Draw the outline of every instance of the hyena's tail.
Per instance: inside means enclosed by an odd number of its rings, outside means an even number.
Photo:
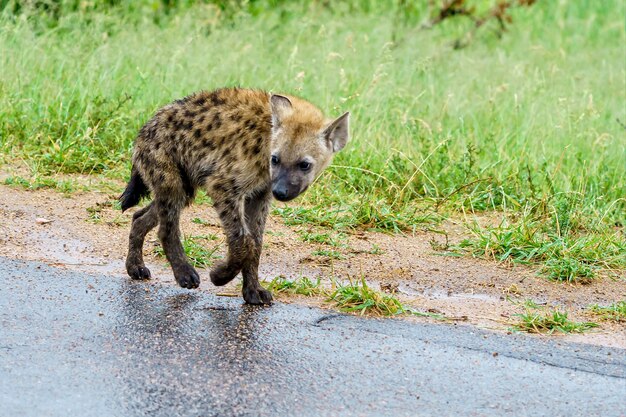
[[[137,170],[133,167],[131,173],[131,177],[126,188],[119,198],[119,203],[120,201],[122,212],[138,204],[143,197],[149,196],[150,192]]]

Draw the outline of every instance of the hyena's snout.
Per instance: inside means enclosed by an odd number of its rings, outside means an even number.
[[[274,198],[280,201],[288,201],[292,199],[294,197],[290,198],[289,196],[290,196],[288,189],[284,186],[275,185],[272,189],[272,191]]]
[[[292,173],[287,170],[282,171],[272,181],[272,192],[275,199],[284,202],[292,200],[302,193],[308,188],[308,184],[302,176]]]
[[[272,187],[272,191],[274,198],[280,201],[284,202],[292,200],[302,193],[306,188],[305,186],[303,190],[302,184],[298,181],[290,181],[285,178],[273,182]]]

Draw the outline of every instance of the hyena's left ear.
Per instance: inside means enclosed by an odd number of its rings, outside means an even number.
[[[344,148],[349,139],[349,117],[350,113],[346,112],[328,125],[323,132],[323,136],[328,142],[334,153],[337,152]]]
[[[275,129],[280,126],[285,118],[292,114],[293,108],[291,101],[287,97],[280,95],[276,94],[272,94],[270,98],[271,111],[272,117],[272,125]]]

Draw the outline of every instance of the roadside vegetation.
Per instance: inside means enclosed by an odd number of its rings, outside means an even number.
[[[626,112],[626,86],[624,4],[619,0],[584,2],[521,1],[503,17],[492,16],[496,0],[461,1],[472,12],[443,15],[434,2],[315,1],[186,1],[32,2],[0,1],[0,163],[22,172],[5,183],[33,189],[52,186],[68,194],[79,188],[65,174],[96,174],[116,181],[128,178],[132,142],[140,126],[163,104],[201,89],[240,85],[303,95],[330,114],[352,111],[352,143],[296,205],[275,204],[274,213],[290,225],[305,225],[329,230],[301,235],[304,240],[342,249],[343,234],[353,229],[372,229],[396,233],[436,227],[445,218],[461,219],[470,237],[445,249],[500,261],[536,264],[544,276],[555,281],[588,282],[600,273],[623,279],[626,266]],[[214,253],[203,254],[204,238],[186,240],[187,253],[210,259]],[[320,248],[320,255],[335,257],[343,255],[336,249]],[[335,297],[351,305],[350,294],[337,293]],[[478,28],[474,15],[489,17]]]
[[[282,276],[278,276],[271,281],[265,286],[273,293],[309,296],[323,296],[327,291],[321,286],[320,278],[314,281],[306,277],[302,277],[296,280],[290,280]]]
[[[523,301],[516,301],[510,300],[524,309],[523,313],[513,315],[510,324],[512,330],[522,332],[542,334],[552,334],[556,332],[561,334],[578,333],[583,333],[594,328],[599,327],[599,324],[592,322],[577,322],[568,318],[568,313],[558,308],[554,308],[550,309],[537,303],[531,299],[527,299]]]
[[[626,242],[622,231],[599,233],[590,232],[577,234],[572,232],[557,233],[544,223],[533,219],[522,219],[514,223],[503,220],[498,226],[481,227],[475,222],[467,226],[472,237],[462,240],[454,249],[463,252],[500,261],[509,261],[521,263],[542,263],[541,272],[550,280],[585,283],[589,283],[599,269],[616,274],[623,270],[626,264]]]
[[[329,305],[343,312],[361,315],[382,316],[413,315],[423,317],[429,317],[437,319],[446,320],[445,316],[435,313],[418,311],[400,302],[394,294],[388,294],[371,288],[363,277],[342,282],[336,279],[331,280],[332,285],[328,288],[323,286],[319,278],[314,281],[306,277],[302,277],[292,280],[288,279],[283,276],[279,276],[270,281],[265,283],[266,288],[278,295],[282,294],[297,295],[320,298]]]
[[[582,333],[598,326],[598,324],[593,322],[576,322],[568,319],[568,313],[557,309],[545,312],[532,309],[528,309],[525,313],[517,315],[517,321],[513,324],[512,328],[517,331],[532,333],[539,333],[552,334],[556,332],[565,334],[572,333]]]
[[[320,280],[313,281],[307,277],[303,277],[293,280],[286,279],[280,275],[266,285],[268,289],[278,294],[282,293],[303,295],[309,297],[322,297],[325,301],[341,311],[363,315],[388,316],[411,313],[411,309],[405,306],[396,298],[392,295],[382,293],[371,288],[363,278],[345,283],[333,280],[331,289],[323,287]]]
[[[593,305],[590,307],[590,311],[600,320],[607,321],[626,322],[626,300],[622,300],[611,304],[607,306]]]

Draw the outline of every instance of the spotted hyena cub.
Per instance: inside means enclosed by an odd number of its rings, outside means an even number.
[[[128,274],[135,279],[147,279],[151,276],[143,261],[142,250],[146,234],[159,224],[158,236],[179,285],[185,288],[197,288],[200,282],[199,275],[186,259],[180,239],[179,221],[181,210],[192,202],[197,189],[202,188],[211,196],[227,237],[228,256],[210,271],[211,282],[219,286],[227,284],[241,271],[243,276],[243,299],[250,304],[271,303],[272,294],[259,285],[258,269],[265,223],[272,196],[281,201],[289,201],[301,194],[330,163],[334,154],[343,148],[348,140],[349,112],[334,120],[326,119],[318,108],[304,100],[293,96],[271,94],[261,91],[235,88],[197,93],[163,107],[140,131],[135,143],[130,181],[120,198],[122,210],[137,205],[142,197],[153,194],[153,201],[133,215],[126,266]]]

